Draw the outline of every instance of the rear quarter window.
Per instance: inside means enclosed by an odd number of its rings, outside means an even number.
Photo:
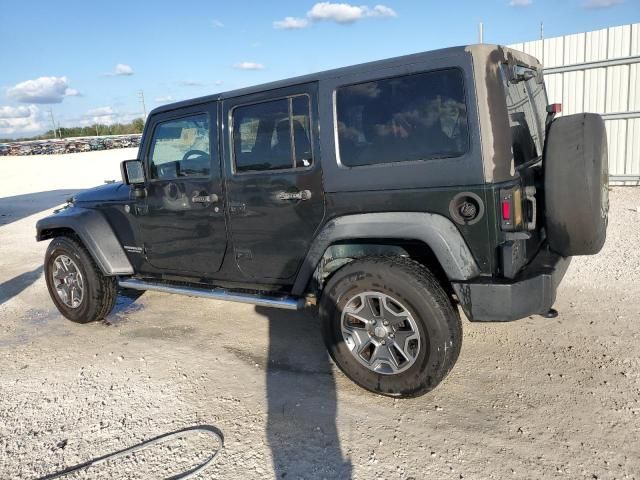
[[[469,147],[469,139],[463,77],[459,69],[448,69],[383,79],[343,87],[336,89],[336,113],[339,161],[343,166],[352,167],[368,165],[458,157],[466,153]]]

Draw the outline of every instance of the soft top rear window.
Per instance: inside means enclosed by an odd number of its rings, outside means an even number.
[[[508,75],[510,66],[502,65],[502,77],[505,89],[508,114],[511,132],[514,161],[516,167],[528,163],[541,157],[544,145],[545,130],[546,108],[548,101],[544,83],[538,81],[536,71],[520,66],[513,67],[512,74]]]

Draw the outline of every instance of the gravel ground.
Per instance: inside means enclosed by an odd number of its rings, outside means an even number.
[[[46,245],[34,242],[34,223],[73,192],[119,176],[118,161],[135,156],[134,149],[53,157],[0,158],[3,173],[0,184],[0,478],[35,478],[182,427],[201,424],[216,425],[225,435],[225,447],[215,464],[203,472],[200,478],[231,479],[262,478],[500,479],[507,478],[640,478],[640,313],[639,188],[615,188],[611,193],[611,215],[608,241],[600,256],[574,259],[557,297],[558,319],[533,317],[509,324],[464,324],[465,336],[461,356],[451,375],[433,393],[413,400],[394,400],[369,394],[348,381],[327,359],[314,316],[199,299],[147,293],[140,297],[120,296],[117,307],[105,322],[79,326],[63,319],[51,304],[42,276],[42,259]],[[183,471],[202,461],[217,445],[209,438],[194,433],[126,458],[101,464],[71,478],[157,478]]]

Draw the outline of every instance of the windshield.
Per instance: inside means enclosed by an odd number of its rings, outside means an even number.
[[[515,75],[508,75],[508,65],[502,65],[502,77],[505,88],[508,113],[512,138],[512,147],[515,166],[517,167],[541,156],[543,151],[545,131],[546,108],[548,101],[544,83],[537,80],[537,73],[533,70],[519,66],[515,67],[514,71]]]

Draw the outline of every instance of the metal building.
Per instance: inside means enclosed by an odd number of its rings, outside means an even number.
[[[632,24],[594,31],[515,44],[509,46],[528,53],[539,59],[545,68],[545,77],[550,103],[563,103],[563,113],[595,112],[601,114],[605,120],[608,135],[610,180],[615,183],[640,184],[640,24]]]

